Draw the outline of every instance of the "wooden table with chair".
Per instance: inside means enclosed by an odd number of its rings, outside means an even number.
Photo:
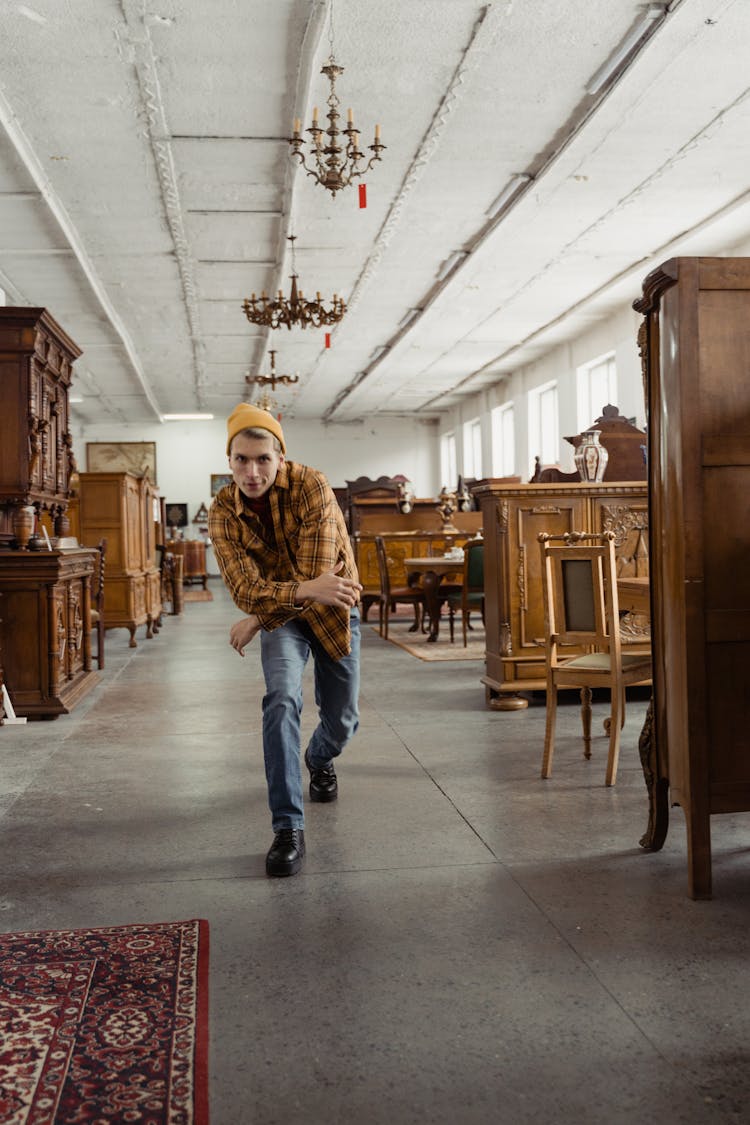
[[[443,556],[450,548],[461,547],[476,535],[476,531],[468,530],[448,533],[444,531],[404,530],[373,530],[355,533],[352,537],[352,544],[359,575],[363,588],[361,599],[363,620],[367,621],[370,606],[379,604],[381,596],[381,584],[376,545],[377,536],[381,536],[384,542],[388,563],[389,578],[392,585],[399,587],[408,586],[409,580],[405,566],[406,558],[419,557],[433,558]],[[474,516],[473,522],[478,524],[478,513],[460,513],[465,517]]]

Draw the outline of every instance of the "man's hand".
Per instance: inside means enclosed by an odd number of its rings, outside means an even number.
[[[234,623],[230,630],[230,644],[240,655],[244,657],[244,647],[249,644],[260,629],[260,623],[256,615],[249,615]]]
[[[338,575],[344,564],[342,560],[330,570],[324,572],[315,579],[300,582],[295,600],[297,604],[310,600],[326,605],[346,607],[354,607],[359,601],[362,585],[353,579]]]

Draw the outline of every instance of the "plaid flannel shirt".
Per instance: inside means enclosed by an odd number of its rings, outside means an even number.
[[[337,660],[350,651],[350,609],[311,602],[294,605],[300,581],[313,579],[343,560],[341,575],[358,580],[356,565],[342,512],[323,473],[288,460],[279,466],[275,481],[268,493],[276,542],[271,544],[259,516],[245,507],[241,492],[234,483],[221,489],[212,504],[209,514],[209,534],[222,577],[235,603],[244,613],[257,615],[263,629],[270,631],[294,618],[305,619],[329,655]]]

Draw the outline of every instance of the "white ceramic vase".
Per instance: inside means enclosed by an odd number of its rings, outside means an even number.
[[[600,482],[603,478],[608,460],[608,451],[600,442],[600,430],[592,429],[582,434],[582,439],[575,452],[574,457],[581,481],[590,482]]]

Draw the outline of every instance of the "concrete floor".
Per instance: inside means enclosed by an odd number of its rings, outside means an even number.
[[[617,787],[604,788],[606,744],[602,734],[590,764],[582,760],[577,705],[562,706],[554,774],[546,783],[539,778],[544,722],[543,701],[518,714],[486,711],[479,662],[424,664],[364,628],[362,729],[341,761],[339,803],[308,806],[306,868],[294,879],[267,880],[263,860],[271,839],[260,748],[261,671],[256,648],[242,660],[228,646],[228,628],[237,615],[217,580],[212,603],[188,603],[180,618],[166,618],[161,634],[131,650],[124,630],[107,633],[107,665],[100,685],[69,717],[0,729],[0,928],[7,931],[205,917],[211,924],[211,1112],[213,1125],[413,1125],[750,1122],[750,963],[750,817],[714,817],[714,901],[694,903],[687,898],[684,819],[676,808],[664,851],[647,855],[637,845],[648,816],[636,745],[646,702],[630,703]],[[594,713],[598,732],[607,707]]]

